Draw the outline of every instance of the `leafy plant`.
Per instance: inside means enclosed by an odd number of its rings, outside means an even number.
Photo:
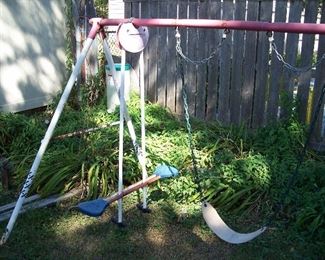
[[[107,17],[108,15],[108,1],[110,0],[94,0],[94,4],[96,9],[97,15],[99,17]]]
[[[304,142],[305,128],[294,119],[294,117],[252,132],[240,127],[222,127],[216,123],[203,124],[199,121],[193,120],[193,140],[195,148],[194,152],[198,165],[198,176],[194,176],[191,154],[188,145],[187,130],[184,123],[159,106],[148,103],[146,107],[146,118],[147,168],[149,175],[158,164],[165,163],[174,166],[180,170],[180,176],[176,179],[164,181],[148,190],[154,200],[170,199],[184,204],[206,199],[215,206],[234,214],[242,214],[254,209],[272,211],[270,205],[279,203],[285,194],[285,214],[298,231],[311,239],[320,238],[324,228],[323,188],[325,182],[322,174],[325,166],[324,157],[309,152],[289,194],[284,193],[297,163],[297,156]],[[116,190],[118,171],[118,127],[110,127],[83,135],[58,140],[55,136],[81,129],[102,125],[118,120],[118,111],[109,115],[103,102],[99,99],[96,105],[86,103],[79,111],[70,106],[66,107],[50,144],[41,163],[32,191],[45,195],[68,190],[74,187],[83,187],[88,198],[108,195]],[[0,138],[1,150],[12,163],[15,169],[15,178],[18,190],[24,180],[46,128],[44,121],[53,112],[50,106],[47,110],[37,115],[28,116],[19,114],[0,115],[0,123],[7,127],[0,129]],[[126,131],[124,146],[124,174],[125,186],[141,179],[141,169],[135,155],[130,137]],[[132,94],[128,106],[137,135],[140,135],[139,97]],[[203,193],[198,192],[199,184]]]

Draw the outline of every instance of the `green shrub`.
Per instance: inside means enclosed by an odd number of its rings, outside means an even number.
[[[194,151],[198,168],[198,177],[193,172],[191,153],[188,146],[188,137],[185,123],[177,119],[166,110],[156,105],[148,103],[146,107],[146,118],[147,168],[149,176],[158,164],[165,163],[180,169],[180,176],[175,179],[163,181],[149,189],[153,199],[159,193],[158,200],[167,198],[182,203],[187,203],[207,200],[215,206],[236,214],[242,214],[253,209],[260,209],[270,212],[273,205],[280,204],[285,197],[284,212],[298,231],[312,238],[321,238],[324,232],[324,186],[325,159],[308,152],[305,162],[302,166],[289,193],[284,194],[297,163],[297,157],[304,143],[305,129],[292,117],[285,121],[251,132],[242,127],[222,127],[216,123],[203,124],[199,121],[192,120]],[[118,175],[118,125],[93,132],[86,135],[76,136],[64,139],[52,139],[40,166],[32,191],[40,193],[45,196],[49,194],[66,191],[74,187],[83,187],[88,199],[107,195],[116,190]],[[15,178],[18,191],[27,174],[46,129],[44,121],[52,112],[50,106],[47,111],[37,115],[29,116],[18,114],[0,114],[0,124],[6,127],[0,128],[1,153],[10,159],[15,169]],[[115,121],[119,119],[119,111],[108,115],[102,101],[95,106],[84,105],[79,112],[70,106],[66,107],[55,131],[54,136]],[[141,179],[141,169],[135,155],[129,134],[125,129],[124,156],[124,172],[125,186]],[[139,98],[133,94],[129,103],[129,110],[140,144],[140,121]],[[198,192],[200,184],[203,193]]]

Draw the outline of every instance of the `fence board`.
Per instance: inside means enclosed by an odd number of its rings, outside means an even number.
[[[298,47],[299,34],[289,33],[291,34],[287,34],[287,40],[285,46],[285,54],[286,61],[290,64],[295,65],[296,63]],[[293,97],[294,82],[294,78],[291,72],[286,69],[284,71],[283,89],[285,94],[289,101],[291,101]],[[290,3],[289,22],[300,22],[302,10],[303,10],[303,1],[291,1]],[[282,106],[281,109],[281,118],[286,118],[292,111],[288,111],[288,107]]]
[[[126,18],[131,17],[132,17],[132,3],[128,2],[125,2],[124,5],[124,15]]]
[[[313,94],[313,110],[312,114],[314,114],[316,107],[322,88],[325,83],[325,60],[316,68],[315,77],[315,84]],[[321,131],[323,130],[324,131],[323,127],[324,113],[324,102],[325,104],[324,100],[323,103],[322,108],[318,119],[315,131],[314,140],[314,141],[319,142],[323,142],[323,145],[325,142],[325,133]],[[325,35],[320,35],[319,40],[319,46],[317,59],[319,60],[324,54],[325,56]],[[321,19],[320,23],[325,23],[325,5],[323,4],[322,8]]]
[[[155,103],[157,101],[156,92],[157,68],[157,61],[158,57],[157,53],[158,47],[158,28],[156,27],[150,27],[149,30],[150,35],[148,43],[148,84],[147,97],[150,101]],[[158,12],[157,3],[151,2],[149,2],[149,16],[150,18],[154,18],[158,17]]]
[[[306,120],[308,104],[308,100],[310,89],[310,82],[312,74],[311,69],[310,71],[303,73],[299,76],[299,81],[297,93],[298,107],[298,117],[300,121],[304,123]],[[312,46],[314,46],[315,35],[311,34],[304,34],[303,36],[301,58],[301,67],[309,67],[312,63],[313,54],[313,50]],[[305,11],[305,23],[309,22],[310,23],[316,23],[317,18],[318,4],[318,0],[308,0]]]
[[[187,89],[188,99],[188,104],[189,112],[191,116],[195,116],[196,92],[196,82],[197,72],[196,67],[192,64],[188,64],[187,69],[185,73]],[[197,36],[197,29],[190,28],[188,31],[187,50],[187,54],[190,59],[195,60],[197,59],[197,52],[196,54],[198,40],[196,34]],[[196,18],[197,13],[197,3],[188,2],[189,8],[189,16],[188,14],[189,19],[193,19]]]
[[[280,103],[281,90],[286,92],[290,101],[293,97],[295,85],[298,81],[298,90],[297,95],[302,105],[299,109],[300,117],[303,122],[306,117],[306,112],[311,74],[305,74],[297,80],[290,71],[284,69],[274,53],[269,57],[269,44],[265,32],[243,31],[238,30],[231,33],[220,51],[206,66],[197,66],[185,62],[185,81],[187,86],[189,109],[190,115],[203,119],[212,120],[217,119],[225,124],[231,123],[237,125],[243,123],[250,127],[258,127],[266,123],[277,120],[279,115],[283,119],[291,110],[285,111],[290,106]],[[226,0],[222,1],[212,0],[165,0],[161,1],[133,0],[126,0],[126,11],[127,16],[139,17],[139,5],[141,4],[141,17],[180,18],[201,18],[235,20],[257,20],[270,21],[274,1],[240,0]],[[179,114],[183,113],[180,76],[176,73],[175,36],[175,29],[159,27],[150,29],[151,34],[150,41],[146,50],[146,87],[149,99],[167,107],[173,112]],[[193,60],[199,60],[208,56],[221,41],[221,30],[188,28],[179,28],[181,33],[182,47],[184,53]],[[300,22],[304,4],[304,0],[277,0],[275,6],[274,21],[279,22]],[[278,50],[289,64],[296,65],[299,40],[299,35],[291,33],[275,33],[274,38]],[[312,58],[314,35],[304,35],[302,43],[302,67],[309,65]],[[313,107],[317,99],[321,86],[325,80],[324,63],[315,72],[315,86],[313,94]],[[306,2],[306,11],[305,22],[316,22],[318,0],[311,0]],[[325,40],[323,34],[320,38],[318,58],[324,53]],[[131,60],[134,67],[137,63],[137,55],[133,55]],[[322,11],[322,24],[325,16],[323,4]],[[321,133],[321,123],[318,127],[319,137]]]
[[[226,40],[225,38],[221,47],[220,71],[220,84],[219,93],[218,112],[217,117],[219,121],[223,123],[228,124],[230,119],[229,116],[229,105],[230,83],[231,57],[232,32],[231,30],[228,34]],[[234,6],[233,1],[224,1],[223,4],[222,20],[233,20],[233,14]]]
[[[175,85],[176,64],[176,60],[175,45],[176,44],[175,37],[175,33],[174,29],[170,28],[167,31],[168,54],[166,66],[167,66],[167,96],[166,98],[167,102],[167,106],[171,111],[175,113],[176,112],[175,105],[176,88]],[[177,2],[173,1],[169,1],[167,7],[168,5],[168,10],[167,10],[169,19],[170,18],[175,18],[177,15]]]
[[[181,116],[184,112],[183,106],[182,87],[182,83],[180,75],[177,73],[179,72],[177,69],[176,78],[176,113]],[[177,17],[181,19],[186,19],[187,17],[187,2],[182,1],[178,0],[178,13]],[[186,46],[187,30],[184,28],[179,28],[180,33],[183,37],[182,46],[183,49],[186,53]],[[186,70],[187,64],[183,63],[184,69],[185,74]]]
[[[244,62],[243,77],[244,75],[241,97],[242,103],[241,118],[241,122],[250,127],[251,119],[252,106],[254,83],[255,85],[255,69],[257,38],[257,33],[252,31],[247,31],[246,34],[245,51],[244,58]],[[249,2],[248,0],[247,20],[253,20],[251,21],[257,20],[258,14],[258,2],[250,0]]]
[[[158,71],[156,89],[157,87],[157,103],[165,107],[166,105],[166,98],[167,76],[167,57],[168,53],[167,42],[167,28],[164,28],[160,27],[158,32],[158,61],[157,59],[158,65]],[[159,16],[162,18],[167,18],[167,12],[166,3],[164,2],[159,2],[158,5],[159,12]]]
[[[240,112],[241,94],[240,96],[242,85],[243,73],[243,69],[244,37],[244,31],[236,30],[238,31],[234,31],[233,49],[232,70],[231,79],[230,102],[230,123],[237,125],[240,123]],[[246,0],[237,0],[235,7],[235,12],[234,16],[235,20],[245,20],[246,6]]]
[[[89,75],[90,76],[95,76],[98,72],[98,65],[99,67],[97,55],[98,51],[98,46],[97,39],[95,39],[88,53],[84,64],[85,68],[86,75],[85,75],[87,80]],[[85,2],[84,6],[82,3],[82,10],[81,14],[83,13],[85,17],[90,18],[97,17],[96,11],[94,6],[93,1],[85,1]],[[91,27],[91,26],[88,20],[86,18],[85,20],[85,39],[90,31]]]
[[[207,100],[207,104],[206,119],[209,120],[216,120],[217,105],[218,95],[217,97],[218,87],[218,82],[219,68],[218,64],[219,54],[219,50],[217,47],[221,41],[220,32],[215,30],[210,30],[208,35],[209,43],[209,53],[211,53],[214,49],[217,53],[215,57],[209,61],[208,72]],[[209,9],[210,14],[210,19],[220,19],[221,15],[221,2],[211,1]]]
[[[258,35],[257,58],[256,61],[256,79],[254,92],[253,111],[252,125],[254,129],[264,125],[265,110],[266,92],[268,72],[269,66],[268,67],[269,57],[269,43],[268,38],[265,32],[259,32]],[[272,13],[273,1],[262,1],[260,4],[260,21],[272,21]]]
[[[144,76],[146,80],[144,81],[145,93],[146,98],[149,98],[150,101],[150,99],[149,97],[152,92],[152,90],[150,88],[150,71],[151,73],[150,64],[150,53],[150,46],[149,41],[152,42],[153,37],[150,36],[149,39],[148,44],[144,50],[143,54],[144,62]],[[145,18],[143,19],[150,18],[150,15],[149,10],[150,12],[149,6],[149,2],[145,1],[141,1],[143,2],[139,2],[138,7],[139,5],[139,18]],[[150,32],[154,28],[149,28]]]
[[[279,102],[280,86],[283,79],[282,77],[283,69],[282,65],[278,59],[274,51],[272,53],[270,75],[270,85],[268,94],[267,107],[267,122],[272,122],[278,119]],[[275,22],[286,22],[287,6],[287,1],[276,1],[275,18]],[[283,56],[284,52],[284,43],[285,37],[284,39],[285,33],[274,33],[274,41],[277,47],[277,49]]]
[[[206,94],[207,72],[206,73],[207,68],[207,64],[201,64],[197,69],[197,88],[196,111],[196,117],[200,119],[205,119]],[[207,51],[207,46],[208,42],[206,41],[206,37],[208,30],[206,29],[198,29],[198,60],[202,60],[204,58],[208,56]],[[208,19],[208,2],[203,2],[198,6],[198,10],[197,19]]]

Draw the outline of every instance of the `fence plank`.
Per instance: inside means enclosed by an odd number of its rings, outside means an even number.
[[[232,37],[233,32],[232,31],[228,33],[226,40],[225,38],[221,47],[220,71],[220,84],[219,93],[218,112],[217,117],[219,121],[225,124],[228,124],[230,119],[229,114],[229,105],[230,83],[231,57],[231,53]],[[222,20],[232,20],[233,18],[234,5],[232,1],[227,0],[223,2],[222,10]]]
[[[268,38],[265,32],[259,32],[258,35],[257,58],[256,61],[256,79],[254,92],[253,109],[252,127],[255,128],[263,126],[264,122],[265,112],[266,90],[268,73],[269,68],[268,64],[269,60],[269,43]],[[272,11],[273,1],[262,1],[260,5],[260,12],[259,16],[261,21],[272,21]]]
[[[158,47],[158,28],[156,27],[147,28],[149,29],[150,37],[147,45],[148,51],[148,85],[147,96],[148,100],[155,103],[157,100],[156,88],[157,74],[157,61],[158,57],[157,53]],[[158,12],[157,3],[153,2],[149,2],[149,17],[152,18],[157,18],[158,16]]]
[[[158,71],[156,87],[157,87],[157,103],[165,107],[167,105],[166,102],[166,98],[167,76],[167,57],[168,53],[167,42],[167,28],[160,27],[158,30],[159,30],[158,51]],[[167,10],[166,3],[164,2],[160,2],[158,3],[159,9],[159,17],[163,18],[167,18]]]
[[[128,2],[125,2],[124,5],[124,17],[127,18],[132,17],[132,3]]]
[[[251,121],[252,104],[253,96],[253,92],[255,81],[255,67],[256,55],[257,37],[257,33],[252,31],[247,31],[246,34],[245,50],[244,57],[244,62],[243,77],[244,75],[241,97],[242,103],[241,118],[241,122],[250,127]],[[251,20],[253,21],[257,20],[258,14],[258,10],[259,6],[257,1],[251,0],[248,3],[247,20]]]
[[[312,114],[316,113],[315,112],[316,107],[322,88],[325,83],[325,60],[323,60],[323,62],[316,68],[315,77],[315,84],[313,94],[313,110]],[[325,102],[323,101],[322,109],[321,110],[317,123],[313,140],[320,144],[321,142],[325,143],[325,134],[323,126],[324,122],[323,123],[324,117],[324,106]],[[318,52],[317,59],[319,60],[324,54],[325,56],[325,35],[320,35],[319,39],[318,48]],[[322,8],[321,19],[320,23],[325,23],[325,5],[323,4]]]
[[[185,73],[187,89],[188,99],[188,104],[189,112],[191,116],[195,116],[196,93],[196,82],[197,72],[196,67],[192,64],[188,64],[186,73]],[[197,52],[196,54],[197,47],[197,43],[198,41],[196,31],[197,33],[197,29],[190,28],[189,30],[188,28],[187,50],[187,54],[190,59],[195,60],[197,59]],[[189,8],[189,14],[187,18],[192,19],[196,18],[197,4],[198,3],[188,2]]]
[[[220,31],[210,30],[208,35],[209,43],[209,53],[215,50],[217,53],[215,57],[209,61],[208,72],[207,100],[207,104],[206,118],[208,120],[216,120],[217,105],[217,101],[218,83],[219,68],[218,64],[220,49],[217,48],[221,40]],[[221,2],[211,1],[209,5],[210,19],[220,19],[221,15]]]
[[[90,76],[95,76],[98,72],[98,67],[99,67],[97,54],[98,52],[98,44],[97,39],[95,39],[87,55],[85,62],[86,76],[86,80]],[[89,1],[85,1],[84,10],[83,9],[84,15],[85,17],[90,18],[97,17],[96,11],[94,5],[93,0],[87,0]],[[90,21],[86,22],[87,20],[86,18],[85,21],[85,36],[86,38],[89,32],[90,32],[91,26],[89,22]]]
[[[301,122],[305,123],[307,114],[308,104],[308,99],[310,91],[310,84],[312,73],[311,69],[310,71],[304,73],[299,76],[299,81],[297,93],[298,109],[298,117]],[[309,67],[312,63],[315,35],[311,34],[304,34],[303,36],[301,56],[301,67]],[[316,23],[317,18],[318,6],[318,0],[308,0],[305,11],[305,23]]]
[[[73,62],[75,63],[79,58],[80,57],[82,40],[82,35],[80,25],[79,3],[79,1],[77,0],[73,0],[72,3],[73,22],[75,35],[75,39],[74,40],[71,34],[70,36],[73,43],[74,43],[72,47],[73,47],[74,58]],[[78,102],[82,100],[82,95],[80,86],[81,78],[81,74],[83,73],[79,73],[77,78],[76,81],[76,86],[78,98]]]
[[[285,46],[285,54],[286,61],[290,64],[295,65],[296,63],[298,47],[299,34],[289,33],[291,34],[287,34],[287,40]],[[291,101],[293,97],[294,82],[294,78],[291,72],[286,69],[285,68],[283,76],[283,87],[284,93],[289,100],[287,101]],[[302,10],[303,10],[303,1],[291,1],[290,3],[289,22],[300,22]],[[285,105],[286,104],[282,104],[281,109],[281,115],[280,113],[281,118],[285,118],[291,113]]]
[[[274,51],[272,53],[270,73],[270,82],[268,98],[267,103],[267,110],[266,119],[267,123],[269,123],[277,120],[278,116],[279,104],[279,93],[280,87],[282,80],[282,76],[283,70],[282,65],[278,59]],[[276,1],[275,18],[275,22],[286,22],[287,6],[287,1]],[[284,51],[284,45],[285,37],[284,39],[285,33],[275,33],[274,36],[274,42],[277,46],[277,50],[283,55]]]
[[[150,71],[151,73],[150,66],[150,54],[154,54],[152,53],[150,53],[150,45],[149,40],[151,43],[153,38],[150,35],[147,47],[144,50],[143,56],[144,58],[144,76],[146,80],[144,82],[145,94],[146,98],[148,98],[151,102],[150,90],[151,90],[149,85],[150,83]],[[146,1],[141,1],[143,2],[139,2],[139,18],[145,18],[143,19],[150,18],[150,14],[149,5],[150,3]],[[151,29],[152,29],[151,27],[150,31],[151,33]]]
[[[176,114],[181,115],[183,115],[184,111],[183,106],[184,105],[183,101],[182,92],[182,83],[180,75],[177,72],[176,75]],[[187,1],[184,1],[178,0],[178,13],[177,17],[181,19],[186,19],[187,17],[187,8],[188,6]],[[187,30],[184,28],[179,28],[180,34],[182,35],[182,39],[183,39],[181,43],[183,49],[186,53],[186,46]],[[187,64],[184,62],[183,64],[184,68],[184,72],[186,76],[186,74]]]
[[[240,112],[241,94],[240,96],[242,85],[243,73],[243,69],[244,37],[244,31],[236,30],[238,31],[234,31],[233,38],[234,36],[233,45],[233,49],[232,70],[231,79],[230,102],[230,120],[231,124],[238,125],[240,121]],[[235,20],[245,20],[246,6],[246,0],[237,0],[235,7]]]
[[[197,69],[197,88],[196,111],[196,117],[200,119],[205,119],[206,101],[206,95],[207,73],[207,64],[201,64]],[[199,29],[198,32],[198,60],[200,60],[208,56],[207,51],[208,47],[208,43],[206,40],[206,36],[209,30],[205,29]],[[198,7],[198,11],[197,18],[200,19],[204,19],[208,18],[208,2],[202,2]]]
[[[230,44],[223,46],[220,55],[210,60],[206,68],[189,64],[185,65],[185,78],[188,88],[189,112],[193,116],[209,120],[217,119],[226,124],[230,122],[237,124],[244,123],[248,126],[259,127],[265,122],[275,121],[278,117],[281,92],[282,88],[292,100],[295,81],[293,74],[282,67],[273,52],[271,58],[271,65],[268,72],[268,55],[269,46],[265,32],[243,31],[238,30],[229,35],[227,40]],[[142,13],[142,17],[177,18],[177,5],[179,5],[178,18],[188,18],[233,19],[234,14],[236,20],[258,20],[260,10],[260,20],[271,20],[272,1],[242,0],[226,0],[222,1],[212,0],[173,0],[155,1],[127,0],[131,6],[131,14],[136,18],[138,5],[149,6],[148,11]],[[147,51],[147,78],[146,86],[150,100],[169,107],[171,111],[178,114],[182,112],[182,104],[180,79],[176,72],[175,41],[175,32],[173,28],[154,28],[151,34]],[[221,40],[220,30],[210,30],[191,28],[180,28],[183,52],[193,60],[198,60],[209,55]],[[302,10],[304,5],[302,0],[289,1],[285,0],[280,0],[276,2],[275,22],[300,22]],[[297,60],[298,44],[299,35],[291,33],[286,37],[284,33],[276,33],[274,37],[279,52],[283,54],[288,63],[295,65]],[[305,115],[301,114],[301,119],[305,119],[309,90],[308,92],[310,75],[300,77],[298,88],[298,97],[304,104],[300,107]],[[310,65],[313,41],[314,35],[304,36],[302,46],[302,66]],[[306,21],[315,22],[318,0],[311,0],[306,2],[307,9],[306,16]],[[315,100],[321,84],[324,80],[322,65],[316,72],[315,90],[313,94]],[[280,117],[286,116],[291,110],[285,111],[286,107],[281,104]],[[286,20],[287,12],[287,3],[290,8],[288,20]],[[319,55],[323,50],[320,43]],[[314,10],[309,13],[308,8]],[[245,9],[247,1],[247,14]],[[320,40],[323,45],[324,40]],[[223,13],[221,18],[221,9]]]
[[[175,113],[176,112],[175,105],[176,88],[175,84],[176,66],[176,62],[175,43],[176,45],[175,37],[175,33],[174,29],[170,28],[167,31],[167,32],[168,54],[166,66],[167,66],[167,96],[166,98],[167,102],[167,106],[171,111]],[[177,2],[173,1],[169,1],[168,4],[168,17],[171,18],[175,18],[177,15]]]
[[[131,9],[132,13],[131,17],[139,18],[140,16],[139,6],[139,2],[135,1],[132,1],[132,4]]]

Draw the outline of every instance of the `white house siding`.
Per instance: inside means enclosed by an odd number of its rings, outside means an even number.
[[[26,110],[46,105],[61,89],[65,74],[65,31],[64,0],[1,0],[0,3],[0,105],[0,111],[7,111],[14,112]]]
[[[109,0],[108,7],[109,12],[108,13],[108,18],[116,19],[119,18],[125,18],[124,11],[124,4],[123,0]],[[117,28],[117,26],[110,26],[109,29],[111,31],[115,31]]]
[[[109,18],[124,18],[124,4],[123,0],[109,0]]]

